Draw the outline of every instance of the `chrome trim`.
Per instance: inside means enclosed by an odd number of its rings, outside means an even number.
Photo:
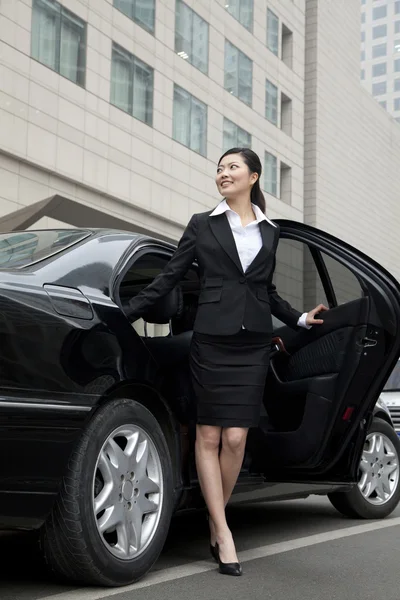
[[[11,408],[15,407],[20,408],[40,408],[48,410],[55,410],[75,411],[86,412],[90,411],[92,407],[88,406],[71,405],[53,404],[33,402],[26,402],[16,401],[16,402],[1,400],[0,398],[0,408],[3,407]]]

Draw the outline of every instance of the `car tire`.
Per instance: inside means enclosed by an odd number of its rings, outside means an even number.
[[[89,423],[69,461],[59,496],[52,512],[42,529],[41,544],[47,563],[58,576],[77,583],[106,586],[120,586],[135,582],[147,573],[158,557],[165,543],[173,510],[173,492],[172,467],[169,449],[161,427],[150,411],[139,403],[130,399],[115,399],[100,408]],[[118,522],[115,526],[107,529],[107,524],[113,520]]]
[[[400,458],[400,441],[392,426],[381,418],[374,418],[366,438],[359,471],[360,477],[359,482],[349,492],[335,492],[328,495],[329,499],[334,507],[345,516],[353,518],[372,519],[381,519],[387,517],[396,507],[400,499],[400,478],[399,474],[400,468],[399,464]],[[388,461],[388,468],[394,468],[389,477],[391,487],[386,501],[379,492],[375,491],[369,494],[367,481],[372,480],[378,481],[379,475],[379,466]],[[373,439],[384,441],[386,450],[394,454],[393,459],[385,452],[386,457],[381,463],[377,460],[378,450],[371,453]]]

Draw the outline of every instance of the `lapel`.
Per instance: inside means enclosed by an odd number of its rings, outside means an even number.
[[[247,269],[246,274],[248,274],[260,264],[267,259],[272,250],[275,237],[275,227],[266,221],[264,220],[259,223],[262,240],[262,246],[260,250],[252,262]]]
[[[211,217],[208,218],[211,230],[219,243],[228,256],[232,259],[242,275],[243,271],[241,264],[236,245],[226,214],[222,212],[222,214]]]

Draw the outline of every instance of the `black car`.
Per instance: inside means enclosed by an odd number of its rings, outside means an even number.
[[[143,235],[118,230],[65,230],[23,231],[0,235],[0,371],[2,386],[0,401],[0,528],[40,530],[41,547],[54,572],[71,580],[114,587],[137,580],[149,570],[162,550],[173,512],[203,506],[193,458],[195,409],[188,368],[188,357],[200,281],[195,263],[180,284],[141,320],[132,325],[124,313],[125,304],[165,266],[175,246]],[[292,221],[279,221],[281,233],[276,272],[277,289],[297,305],[314,306],[318,300],[329,304],[322,327],[292,330],[277,322],[260,426],[250,430],[244,464],[231,502],[304,497],[310,494],[326,494],[344,515],[366,518],[385,518],[399,502],[399,442],[384,406],[376,401],[400,354],[400,285],[385,269],[348,245],[319,230]]]

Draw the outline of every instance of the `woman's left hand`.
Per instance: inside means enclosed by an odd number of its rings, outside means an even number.
[[[314,319],[315,315],[321,313],[321,312],[329,310],[325,305],[321,304],[320,303],[317,307],[312,310],[308,312],[306,319],[306,323],[308,326],[317,325],[323,324],[323,319]]]

